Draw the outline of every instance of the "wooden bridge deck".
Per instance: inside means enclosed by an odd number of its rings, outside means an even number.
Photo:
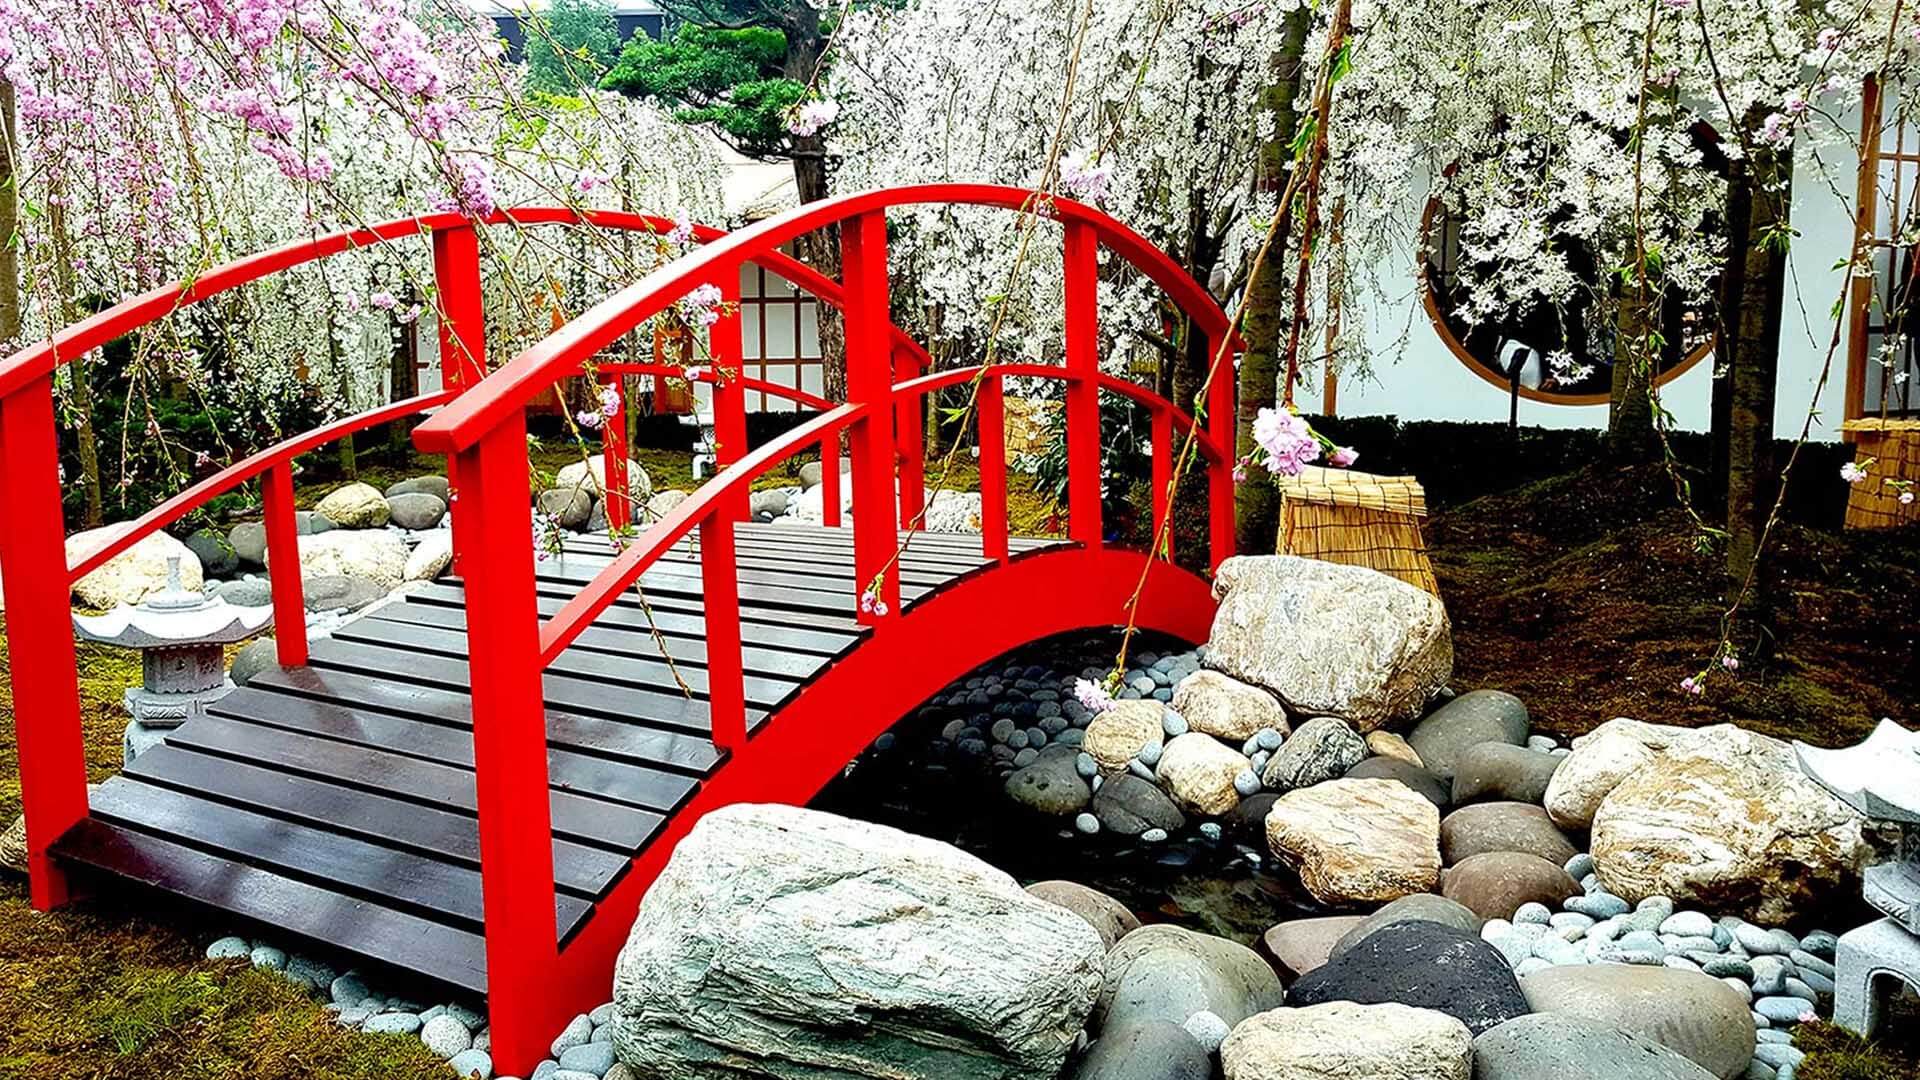
[[[344,626],[312,647],[309,666],[265,671],[149,750],[93,795],[90,815],[59,839],[52,852],[69,865],[128,879],[482,994],[486,980],[463,590],[457,581],[432,585]],[[633,592],[609,609],[548,667],[544,678],[558,921],[563,943],[580,929],[649,843],[725,760],[709,739],[701,581],[697,553],[683,544],[641,579],[653,624]],[[737,529],[747,722],[755,730],[869,633],[856,623],[852,532],[843,528],[742,524]],[[918,533],[899,564],[904,605],[990,566],[978,537]],[[551,615],[612,557],[604,538],[580,538],[538,565],[541,614]],[[1014,539],[1014,554],[1057,542]]]

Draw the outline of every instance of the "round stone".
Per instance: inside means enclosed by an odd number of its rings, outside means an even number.
[[[1747,1005],[1717,978],[1662,966],[1601,965],[1556,967],[1527,976],[1521,984],[1533,1012],[1565,1014],[1641,1036],[1686,1057],[1716,1077],[1735,1078],[1751,1059],[1755,1039]]]
[[[1474,1039],[1474,1080],[1719,1080],[1713,1073],[1652,1039],[1580,1017],[1550,1013],[1536,1013],[1509,1020]]]
[[[1162,721],[1163,730],[1168,739],[1175,738],[1188,733],[1189,727],[1187,721],[1181,713],[1169,708],[1164,710]]]
[[[493,1073],[493,1063],[486,1049],[472,1048],[455,1055],[449,1059],[448,1064],[460,1080],[491,1080]]]
[[[444,1013],[424,1020],[419,1033],[422,1043],[439,1057],[449,1059],[471,1048],[471,1032],[457,1019]]]
[[[1334,1001],[1303,1007],[1287,1007],[1260,1014],[1237,1026],[1221,1046],[1220,1057],[1228,1080],[1292,1080],[1296,1078],[1404,1078],[1408,1080],[1458,1080],[1472,1073],[1472,1035],[1458,1019],[1434,1010],[1389,1003]]]
[[[1081,833],[1091,835],[1099,832],[1101,828],[1101,822],[1094,814],[1082,812],[1075,817],[1075,827]]]
[[[210,960],[224,960],[250,958],[253,947],[243,938],[229,935],[214,942],[206,950],[206,958]]]
[[[420,1031],[424,1025],[420,1015],[408,1012],[386,1012],[372,1017],[362,1026],[362,1030],[372,1034],[392,1034],[411,1035]]]

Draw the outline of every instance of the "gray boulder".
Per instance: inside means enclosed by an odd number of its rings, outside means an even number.
[[[390,512],[385,498],[380,491],[367,484],[355,482],[343,485],[328,494],[313,508],[340,527],[350,529],[378,528],[388,524]]]
[[[440,499],[443,504],[450,502],[450,486],[446,477],[438,475],[424,475],[398,481],[385,489],[384,494],[389,500],[400,495],[419,493],[432,495]]]
[[[1433,894],[1413,894],[1388,903],[1349,929],[1333,944],[1328,953],[1329,959],[1337,958],[1380,930],[1406,922],[1419,921],[1437,923],[1471,934],[1479,935],[1483,919],[1461,904]]]
[[[1434,711],[1421,721],[1408,736],[1408,741],[1429,771],[1448,783],[1452,782],[1458,763],[1467,750],[1482,743],[1497,742],[1524,747],[1529,730],[1530,718],[1524,703],[1511,694],[1494,690],[1475,690],[1459,696]]]
[[[1150,829],[1161,829],[1171,834],[1185,828],[1185,816],[1169,796],[1155,784],[1130,773],[1124,773],[1107,778],[1093,797],[1091,809],[1104,830],[1123,836],[1136,836]]]
[[[1208,1080],[1212,1075],[1212,1063],[1206,1050],[1183,1027],[1160,1020],[1147,1020],[1113,1027],[1102,1033],[1069,1075],[1070,1080]]]
[[[241,563],[257,567],[264,566],[266,557],[266,544],[264,524],[256,522],[247,522],[235,526],[227,533],[227,545]]]
[[[380,583],[366,578],[348,575],[325,575],[303,580],[303,592],[307,610],[314,612],[339,611],[356,611],[386,597],[389,592]]]
[[[253,677],[261,672],[278,666],[277,645],[273,638],[261,638],[244,645],[236,652],[230,667],[229,676],[236,685],[245,686]]]
[[[1748,1003],[1739,993],[1715,977],[1674,968],[1616,964],[1552,967],[1530,974],[1520,983],[1533,1012],[1565,1014],[1622,1030],[1653,1041],[1689,1059],[1722,1080],[1739,1076],[1752,1058],[1756,1040]]]
[[[1461,1021],[1475,1035],[1531,1010],[1502,953],[1476,935],[1450,926],[1419,920],[1386,925],[1294,984],[1288,996],[1295,1006],[1340,1001],[1374,1004],[1391,1002],[1443,1012]]]
[[[1366,758],[1367,751],[1364,739],[1342,720],[1331,717],[1318,717],[1301,724],[1271,758],[1262,774],[1263,783],[1269,788],[1282,792],[1313,785],[1339,777]]]
[[[1027,887],[1027,892],[1040,899],[1063,907],[1081,917],[1099,934],[1106,949],[1110,950],[1124,936],[1140,927],[1140,922],[1124,904],[1105,893],[1071,881],[1056,880],[1036,883]]]
[[[586,523],[591,513],[594,497],[587,488],[551,488],[540,493],[537,500],[537,507],[540,513],[550,518],[563,529],[579,529]]]
[[[766,520],[779,516],[787,510],[792,494],[789,490],[776,488],[753,491],[749,497],[749,513],[757,519]]]
[[[1488,799],[1539,804],[1543,801],[1550,782],[1564,757],[1502,742],[1486,742],[1468,748],[1456,761],[1450,800],[1457,805],[1477,800]]]
[[[1086,808],[1091,797],[1088,782],[1079,776],[1075,764],[1079,751],[1074,747],[1057,744],[1043,748],[1032,763],[1016,770],[1008,777],[1005,787],[1008,796],[1021,805],[1043,814],[1062,816],[1074,815]]]
[[[315,535],[330,532],[341,526],[325,514],[318,511],[296,511],[295,516],[296,535],[302,536]]]
[[[1058,1074],[1101,989],[1102,951],[1099,935],[1075,913],[1027,894],[1006,874],[952,847],[888,828],[783,805],[734,805],[709,813],[682,842],[644,900],[615,970],[612,1036],[620,1061],[639,1074],[703,1080],[735,1080],[744,1075],[811,1080],[832,1076],[983,1080]]]
[[[1575,845],[1540,806],[1531,804],[1508,802],[1491,802],[1462,807],[1446,815],[1442,820],[1440,844],[1444,860],[1450,866],[1479,854],[1506,851],[1530,854],[1562,867],[1578,853]]]
[[[1684,1056],[1647,1037],[1579,1017],[1557,1013],[1536,1013],[1506,1021],[1474,1039],[1474,1080],[1716,1080],[1715,1075]]]
[[[387,497],[392,524],[404,529],[417,531],[436,528],[447,514],[447,503],[438,496],[422,492],[411,492]]]
[[[1252,1015],[1281,1006],[1285,996],[1274,969],[1250,948],[1223,938],[1196,933],[1171,924],[1154,924],[1129,933],[1106,957],[1104,981],[1092,1024],[1101,1030],[1156,1020],[1184,1026],[1190,1017],[1199,1012],[1212,1012],[1231,1028]]]
[[[225,577],[238,570],[239,560],[228,540],[216,531],[202,528],[187,536],[183,542],[187,548],[199,559],[204,576],[211,578]]]
[[[256,576],[233,581],[222,582],[217,585],[216,595],[230,604],[237,606],[265,606],[270,604],[272,599],[270,581]]]
[[[1440,600],[1423,590],[1368,568],[1289,556],[1245,556],[1226,559],[1216,573],[1212,590],[1219,601],[1204,662],[1209,667],[1272,692],[1292,714],[1341,717],[1363,732],[1416,716],[1451,676],[1453,659],[1449,624]]]
[[[1391,757],[1377,756],[1368,758],[1346,772],[1345,777],[1351,779],[1386,779],[1395,780],[1421,795],[1443,811],[1450,805],[1450,793],[1446,785],[1422,767]]]

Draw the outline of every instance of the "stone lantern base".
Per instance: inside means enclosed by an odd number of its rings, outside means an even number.
[[[1846,933],[1839,938],[1836,951],[1835,1024],[1870,1039],[1885,1011],[1885,1005],[1902,983],[1920,993],[1920,939],[1889,917]]]

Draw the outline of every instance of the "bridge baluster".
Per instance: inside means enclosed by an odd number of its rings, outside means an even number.
[[[1206,431],[1219,453],[1209,465],[1210,525],[1210,564],[1214,570],[1236,550],[1234,465],[1236,409],[1236,379],[1233,350],[1223,334],[1209,336],[1208,349],[1214,370],[1206,406]]]
[[[1170,513],[1169,493],[1178,445],[1175,439],[1172,408],[1161,405],[1152,410],[1150,439],[1151,443],[1152,535],[1158,539]],[[1166,534],[1162,548],[1148,553],[1154,557],[1163,557],[1169,560],[1173,558],[1174,540],[1170,529]]]
[[[886,569],[899,542],[895,492],[895,462],[891,387],[892,381],[886,224],[883,211],[872,211],[850,219],[842,225],[843,268],[846,300],[846,355],[848,400],[867,409],[851,426],[850,449],[853,464],[855,587],[864,591]],[[899,573],[887,569],[877,599],[891,616],[899,611]],[[888,617],[861,610],[861,622],[873,623]]]
[[[46,854],[50,845],[89,812],[74,633],[69,614],[70,573],[65,551],[52,375],[36,377],[0,401],[0,504],[7,508],[6,526],[0,529],[0,578],[4,579],[13,710],[23,806],[26,819],[31,905],[44,912],[66,903],[70,896],[66,874]]]
[[[990,371],[982,374],[977,397],[976,440],[979,451],[978,464],[983,554],[1004,563],[1008,560],[1008,523],[1006,473],[1006,448],[1004,428],[1004,398],[1002,377]]]
[[[1098,238],[1093,226],[1075,220],[1066,225],[1064,257],[1064,312],[1067,379],[1065,411],[1068,458],[1069,536],[1076,542],[1097,547],[1102,541],[1101,431],[1098,398]]]
[[[308,645],[305,629],[305,612],[291,464],[284,460],[270,468],[261,480],[263,511],[268,563],[281,569],[279,573],[270,576],[270,592],[274,613],[277,660],[282,666],[295,667],[307,664]]]
[[[604,495],[607,523],[611,529],[624,529],[632,519],[627,461],[629,452],[627,442],[627,380],[623,374],[614,374],[604,382],[614,390],[616,405],[612,415],[604,419],[602,426],[602,443],[606,490]]]
[[[468,483],[462,500],[471,534],[495,540],[469,546],[465,578],[474,760],[493,1055],[504,1062],[533,1062],[546,1055],[543,1041],[562,1020],[544,984],[558,957],[555,887],[540,635],[532,548],[512,539],[533,535],[528,493],[525,414],[516,408],[474,444],[456,453],[460,474]]]
[[[713,742],[719,748],[732,753],[744,748],[747,738],[744,695],[744,679],[734,521],[724,513],[714,513],[700,523],[700,551],[707,658],[708,698]]]
[[[925,506],[924,419],[925,399],[919,395],[905,395],[896,399],[894,412],[899,479],[899,516],[904,527],[914,527],[920,523]],[[920,374],[915,358],[904,349],[895,348],[892,353],[893,380],[904,383]]]
[[[829,527],[838,527],[841,522],[842,481],[840,437],[838,433],[833,433],[823,439],[821,444],[823,524]]]
[[[477,231],[471,224],[432,232],[432,254],[436,288],[437,329],[442,376],[445,386],[463,391],[479,382],[485,375],[485,318]],[[467,537],[472,530],[464,526],[458,495],[468,478],[461,475],[457,459],[448,457],[448,478],[453,497],[448,508],[453,542],[455,572],[462,572]]]
[[[722,295],[720,318],[709,328],[709,354],[716,374],[712,401],[716,448],[716,472],[736,463],[748,451],[748,438],[744,389],[742,385],[744,356],[741,319],[741,298],[738,265],[733,265],[716,280]],[[728,508],[736,519],[744,519],[747,515],[749,493],[743,491],[736,505]]]

